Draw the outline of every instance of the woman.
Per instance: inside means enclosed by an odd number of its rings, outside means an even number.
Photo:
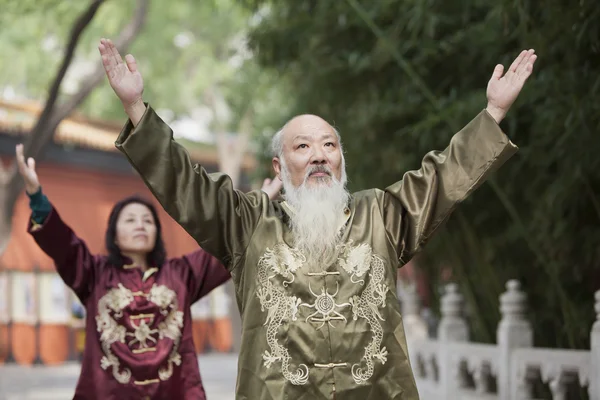
[[[42,191],[35,169],[35,161],[30,158],[25,163],[22,144],[16,147],[17,162],[30,200],[32,215],[28,230],[42,250],[52,258],[63,281],[72,289],[86,309],[86,336],[82,369],[73,400],[86,399],[205,399],[192,337],[190,305],[230,278],[228,271],[213,257],[201,249],[180,258],[167,259],[161,235],[161,227],[155,207],[149,202],[139,197],[129,197],[117,203],[110,214],[105,239],[108,256],[92,255],[85,244],[62,220]],[[268,195],[277,196],[277,183],[264,182]]]

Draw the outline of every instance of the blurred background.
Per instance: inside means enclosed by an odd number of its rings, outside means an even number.
[[[227,172],[242,191],[258,188],[271,175],[269,140],[292,115],[314,112],[332,123],[342,134],[346,155],[350,189],[383,188],[400,179],[406,170],[418,168],[425,152],[446,147],[451,137],[486,106],[485,87],[497,62],[508,66],[522,49],[534,48],[539,57],[533,74],[501,127],[521,150],[456,211],[448,223],[420,255],[399,271],[398,297],[410,297],[411,310],[431,340],[436,340],[447,283],[455,283],[470,341],[496,346],[503,313],[499,301],[510,280],[518,281],[527,303],[519,317],[530,326],[532,346],[573,352],[575,368],[559,368],[560,379],[544,371],[544,363],[539,361],[531,396],[557,399],[552,379],[564,387],[565,398],[594,398],[587,393],[594,375],[600,380],[600,349],[590,344],[596,291],[600,289],[600,97],[600,3],[591,0],[538,2],[506,0],[205,0],[129,0],[0,0],[0,364],[0,399],[49,399],[48,388],[60,399],[72,398],[83,341],[84,310],[54,272],[54,267],[25,231],[30,210],[14,165],[14,146],[22,142],[35,158],[43,189],[62,215],[94,252],[104,253],[103,238],[110,209],[117,200],[134,193],[151,196],[125,158],[114,149],[114,141],[127,118],[104,76],[97,47],[100,37],[111,38],[123,52],[135,55],[145,83],[144,97],[173,128],[176,139],[188,149],[192,158],[211,171]],[[194,305],[194,338],[209,399],[233,399],[240,321],[230,283]],[[164,211],[161,215],[169,256],[178,256],[194,250],[196,244]],[[488,389],[491,397],[502,391],[500,381]],[[565,379],[572,372],[580,379]]]

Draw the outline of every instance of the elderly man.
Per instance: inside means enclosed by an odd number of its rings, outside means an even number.
[[[287,399],[302,400],[329,399],[419,399],[409,360],[400,311],[395,293],[396,271],[421,249],[460,202],[476,189],[490,174],[516,152],[516,148],[498,126],[532,71],[536,57],[533,50],[523,51],[504,75],[502,65],[497,66],[488,85],[488,105],[468,125],[454,136],[445,151],[427,153],[419,170],[406,173],[401,180],[383,190],[371,189],[352,194],[347,192],[344,160],[339,133],[327,122],[315,115],[301,115],[290,120],[273,139],[273,166],[285,189],[285,201],[271,201],[261,190],[246,194],[234,189],[228,175],[208,174],[201,166],[192,164],[186,151],[173,140],[171,130],[142,99],[143,82],[134,58],[128,54],[124,63],[111,41],[102,39],[99,47],[110,84],[120,99],[130,119],[115,144],[127,157],[168,213],[205,249],[221,260],[231,270],[242,320],[242,345],[238,364],[237,399]]]

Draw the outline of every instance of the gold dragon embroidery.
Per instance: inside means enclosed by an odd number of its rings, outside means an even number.
[[[364,243],[355,246],[350,242],[339,246],[338,264],[350,277],[350,282],[364,287],[360,295],[352,296],[348,302],[337,304],[336,299],[339,289],[339,283],[336,292],[331,295],[325,288],[321,288],[320,293],[315,293],[309,283],[309,290],[315,299],[312,304],[303,302],[298,297],[287,294],[286,289],[295,279],[295,274],[305,263],[305,258],[299,251],[284,244],[278,244],[272,249],[267,249],[264,255],[259,259],[257,281],[258,285],[257,296],[260,302],[262,311],[267,313],[265,324],[267,328],[267,343],[270,349],[263,354],[264,365],[269,369],[275,362],[281,362],[281,368],[284,378],[295,385],[303,385],[308,381],[309,369],[306,364],[299,364],[294,372],[291,367],[291,358],[287,349],[277,339],[277,334],[284,322],[296,321],[300,306],[316,310],[307,317],[305,321],[322,322],[316,329],[320,329],[327,322],[332,328],[331,320],[348,321],[342,313],[344,308],[351,307],[353,320],[366,319],[373,335],[360,362],[352,365],[351,371],[354,381],[358,384],[364,384],[373,375],[376,359],[384,365],[387,360],[387,348],[381,346],[383,339],[383,329],[380,321],[384,320],[379,309],[385,307],[386,297],[389,288],[385,283],[385,263],[382,258],[374,254],[370,245]],[[272,279],[280,275],[284,280],[281,285],[274,284]]]
[[[269,369],[274,362],[281,362],[282,376],[295,385],[303,385],[308,381],[309,369],[305,364],[300,364],[293,373],[290,369],[290,356],[287,348],[277,341],[277,333],[283,322],[297,320],[298,307],[301,302],[297,297],[287,295],[282,287],[274,285],[271,279],[279,275],[287,279],[283,283],[284,288],[294,281],[294,273],[301,267],[305,260],[299,252],[285,245],[281,244],[267,250],[258,263],[258,281],[259,287],[257,295],[261,304],[261,311],[267,311],[265,325],[267,325],[267,342],[271,351],[265,351],[263,357],[265,366]]]
[[[362,360],[365,366],[360,363],[353,364],[351,369],[352,377],[357,384],[364,384],[374,373],[374,359],[379,360],[383,365],[387,360],[387,348],[381,346],[383,339],[383,329],[380,321],[384,321],[378,309],[386,306],[386,297],[389,287],[384,283],[385,275],[385,264],[382,258],[373,254],[370,246],[364,243],[357,246],[352,246],[352,240],[343,246],[339,263],[350,276],[352,282],[364,284],[364,279],[356,280],[354,278],[362,278],[368,271],[369,280],[361,295],[354,296],[349,300],[352,307],[353,319],[363,318],[367,320],[373,334],[371,341],[366,347]]]

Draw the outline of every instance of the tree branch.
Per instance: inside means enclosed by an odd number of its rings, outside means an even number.
[[[90,3],[88,8],[81,14],[71,29],[70,38],[59,70],[50,88],[48,97],[45,106],[36,123],[31,131],[24,147],[25,154],[30,157],[36,155],[31,153],[30,149],[37,139],[36,133],[44,129],[52,115],[55,104],[58,98],[60,86],[73,59],[74,53],[83,32],[92,20],[104,0],[95,0]]]
[[[41,151],[51,140],[56,129],[62,120],[72,113],[84,100],[105,78],[105,72],[101,63],[98,63],[97,68],[82,81],[84,82],[78,92],[69,97],[52,115],[49,121],[47,128],[40,132],[39,136],[34,142],[36,146],[31,148],[32,151],[37,150],[35,155],[27,155],[30,157],[36,157]],[[148,10],[149,0],[138,0],[138,5],[131,21],[121,32],[114,42],[117,49],[121,52],[125,52],[140,31],[145,22]]]
[[[239,161],[240,167],[241,165],[249,143],[252,131],[253,116],[254,116],[252,107],[248,105],[239,123],[236,141],[236,157]]]
[[[58,108],[54,107],[57,100],[59,88],[70,63],[82,32],[92,19],[96,11],[104,0],[95,0],[85,12],[79,17],[72,30],[72,34],[60,69],[51,87],[45,107],[34,127],[30,132],[24,147],[25,157],[38,157],[46,146],[51,142],[56,129],[62,120],[72,113],[103,79],[105,73],[101,64],[87,77],[78,92],[67,98]],[[121,32],[114,42],[119,51],[124,51],[131,43],[140,31],[145,22],[148,10],[149,0],[138,0],[135,13],[131,21]],[[14,167],[7,188],[7,196],[3,211],[9,215],[13,213],[14,206],[23,186],[22,180],[16,172]]]
[[[224,101],[219,91],[216,83],[208,87],[204,94],[204,100],[213,112],[214,118],[213,130],[215,131],[216,138],[216,142],[219,164],[219,169],[224,173],[224,161],[229,153],[229,142],[226,133],[226,122],[221,119],[218,110],[219,106],[218,103]]]

